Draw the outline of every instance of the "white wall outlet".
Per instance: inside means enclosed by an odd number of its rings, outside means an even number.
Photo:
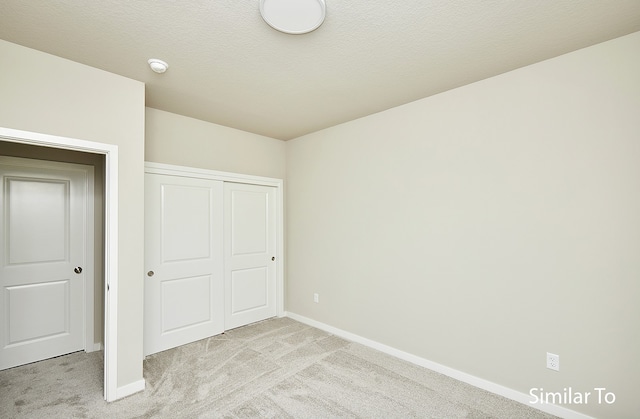
[[[554,354],[547,352],[547,357],[546,355],[547,363],[547,368],[552,370],[559,371],[559,355]]]
[[[318,293],[314,293],[313,296],[314,303],[319,303],[319,295]]]

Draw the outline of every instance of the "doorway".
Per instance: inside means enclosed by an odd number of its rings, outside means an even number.
[[[94,183],[100,186],[101,193],[94,194],[101,196],[101,204],[94,207],[102,210],[102,223],[95,223],[97,229],[101,231],[103,239],[96,242],[104,244],[96,260],[101,266],[96,265],[96,271],[103,272],[102,281],[96,288],[103,290],[103,298],[98,298],[102,308],[95,310],[104,316],[96,316],[96,322],[104,326],[102,344],[104,351],[104,397],[108,402],[118,399],[117,374],[117,335],[118,235],[118,147],[113,145],[11,129],[0,127],[0,146],[3,152],[17,146],[25,147],[20,152],[28,152],[27,157],[34,157],[34,153],[40,153],[52,157],[67,153],[76,153],[84,158],[88,156],[95,156],[101,163],[101,169],[94,172],[102,174],[102,181]],[[63,159],[68,158],[68,154]]]

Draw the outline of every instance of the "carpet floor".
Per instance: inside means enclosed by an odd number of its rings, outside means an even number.
[[[287,318],[275,318],[228,331],[223,334],[149,356],[144,362],[145,390],[116,402],[106,403],[103,399],[103,365],[102,352],[87,353],[79,352],[7,370],[0,372],[0,418],[334,418],[549,418],[553,417],[530,407],[488,392]]]

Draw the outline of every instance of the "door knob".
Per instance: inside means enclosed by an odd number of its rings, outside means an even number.
[[[74,270],[75,273],[78,274],[82,273],[83,270],[82,267],[78,266],[79,267],[75,267]]]
[[[147,274],[147,276],[152,277],[154,275],[154,271],[148,271]]]
[[[275,256],[270,259],[273,261],[275,261]]]

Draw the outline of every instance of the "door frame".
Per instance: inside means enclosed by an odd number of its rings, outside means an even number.
[[[118,146],[114,145],[64,137],[0,127],[0,141],[12,142],[38,146],[70,150],[88,153],[100,154],[105,156],[104,215],[104,238],[105,242],[104,251],[104,289],[105,295],[104,314],[104,399],[109,402],[118,399],[117,374],[117,360],[118,278]]]
[[[266,186],[274,187],[276,194],[276,289],[276,316],[281,317],[285,316],[284,305],[284,190],[284,181],[281,179],[251,175],[182,166],[151,162],[145,162],[145,173],[197,178]]]

